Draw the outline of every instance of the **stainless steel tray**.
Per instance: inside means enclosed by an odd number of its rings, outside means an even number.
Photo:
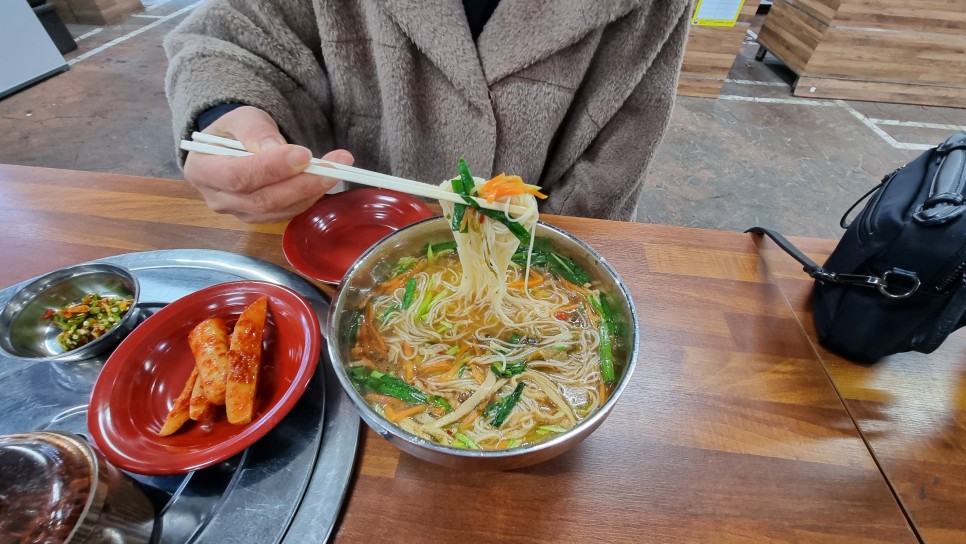
[[[154,477],[132,474],[153,500],[158,512],[152,543],[260,542],[305,543],[327,541],[335,525],[348,486],[357,447],[360,419],[334,377],[323,345],[317,372],[305,394],[290,414],[267,435],[245,451],[218,465],[180,476]],[[40,362],[0,354],[0,434],[52,429],[87,435],[86,416],[90,392],[107,355],[78,362]],[[265,261],[221,251],[199,250],[167,250],[120,255],[95,261],[125,266],[135,274],[141,284],[140,319],[145,318],[172,301],[210,285],[243,279],[268,281],[287,286],[311,302],[321,322],[325,322],[329,306],[315,287],[292,273]],[[4,303],[29,280],[0,291],[0,306]]]

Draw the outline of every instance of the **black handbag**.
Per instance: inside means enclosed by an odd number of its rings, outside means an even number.
[[[931,353],[954,331],[966,323],[966,200],[966,131],[955,135],[883,178],[882,182],[849,208],[839,222],[846,232],[824,265],[819,266],[778,233],[761,227],[750,228],[747,232],[767,235],[804,266],[804,270],[815,280],[813,295],[814,320],[820,343],[831,351],[858,362],[872,362],[891,354],[909,351]],[[848,215],[868,197],[866,205],[851,223],[847,223]]]

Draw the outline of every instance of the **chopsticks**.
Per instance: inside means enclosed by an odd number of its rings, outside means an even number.
[[[460,195],[443,189],[437,186],[345,165],[317,158],[313,158],[304,172],[380,188],[398,191],[431,199],[443,200],[459,204],[467,204]],[[194,132],[192,136],[193,140],[181,140],[181,149],[212,155],[227,156],[248,156],[253,154],[246,150],[242,143],[236,140],[198,132]],[[471,197],[483,208],[520,215],[527,211],[526,207],[502,203],[491,203],[484,199]]]

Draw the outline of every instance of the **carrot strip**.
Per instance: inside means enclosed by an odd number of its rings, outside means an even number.
[[[452,365],[446,361],[440,361],[426,365],[420,366],[418,369],[420,373],[425,374],[429,374],[437,372],[445,371],[449,371],[452,367]]]
[[[543,275],[539,274],[537,271],[530,269],[530,280],[526,282],[526,286],[531,288],[539,285],[544,282],[545,279]],[[507,282],[507,287],[512,288],[524,288],[524,281],[520,279],[520,281]]]
[[[382,404],[388,406],[400,407],[405,406],[405,402],[400,399],[386,395],[369,392],[363,397],[369,402],[377,404]]]
[[[404,355],[408,358],[412,356],[414,352],[413,348],[406,342],[402,342],[402,347]]]
[[[404,378],[407,383],[412,383],[414,379],[415,375],[415,363],[406,363],[404,366]]]
[[[471,372],[474,378],[477,383],[481,384],[486,380],[486,375],[485,371],[476,365],[471,365]]]
[[[413,276],[423,270],[427,265],[427,261],[423,258],[411,269],[400,274],[386,283],[379,287],[377,287],[377,291],[381,293],[388,293],[404,286],[407,281]]]
[[[384,412],[389,420],[393,422],[397,422],[403,419],[420,413],[426,409],[429,405],[423,404],[400,410],[396,410],[389,406],[386,406]]]
[[[460,431],[470,428],[474,424],[475,420],[479,417],[480,413],[478,410],[474,410],[465,417],[463,421],[459,426]]]
[[[489,180],[479,187],[478,191],[480,195],[487,195],[491,193],[495,188],[504,183],[505,183],[508,177],[505,173],[501,173]]]

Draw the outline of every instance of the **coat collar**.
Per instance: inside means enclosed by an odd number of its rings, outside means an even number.
[[[473,103],[481,107],[489,108],[487,85],[461,2],[457,0],[385,0],[386,9],[392,18],[417,47],[447,78],[457,88]]]
[[[492,83],[534,64],[578,42],[593,31],[614,21],[642,4],[642,0],[502,0],[478,40],[479,53],[487,81]]]
[[[474,45],[460,0],[384,0],[388,13],[412,41],[471,102],[481,107],[489,107],[488,85],[573,45],[592,31],[614,21],[642,4],[641,0],[502,0]]]

